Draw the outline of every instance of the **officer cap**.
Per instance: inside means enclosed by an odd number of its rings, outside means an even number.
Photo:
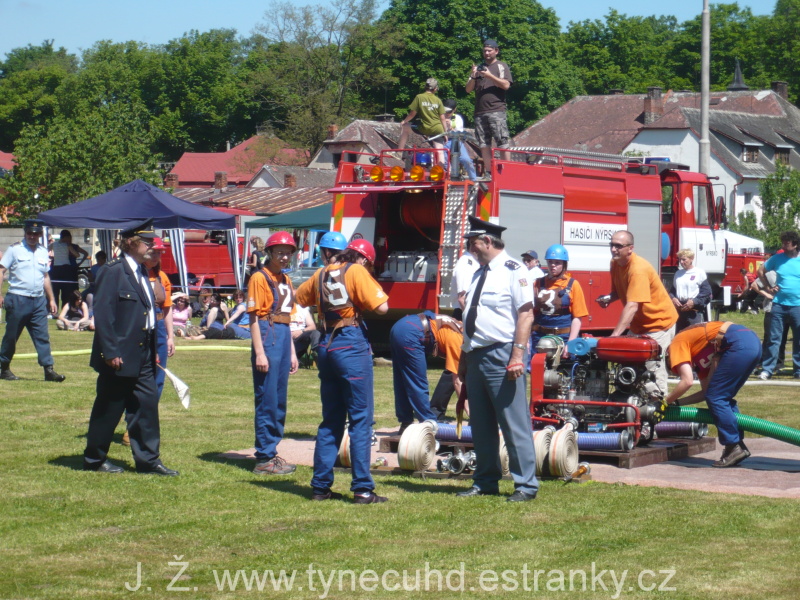
[[[27,233],[41,233],[45,225],[43,221],[38,219],[28,219],[24,221],[24,231]]]
[[[156,236],[152,217],[120,232],[120,237],[125,238],[130,238],[136,236],[146,239],[154,239]]]
[[[492,235],[498,238],[500,238],[503,231],[504,231],[508,228],[486,221],[485,221],[473,216],[468,216],[470,229],[464,236],[465,239],[482,235]]]

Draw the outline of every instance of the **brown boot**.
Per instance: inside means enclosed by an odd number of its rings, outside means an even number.
[[[126,430],[123,435],[121,443],[125,446],[130,446],[130,440],[128,431]]]

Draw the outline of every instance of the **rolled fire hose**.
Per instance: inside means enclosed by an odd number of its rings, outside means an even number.
[[[346,426],[344,433],[339,449],[338,456],[339,462],[341,466],[347,468],[351,467],[350,452],[350,444],[349,431]]]
[[[577,442],[580,450],[589,451],[593,450],[600,451],[604,450],[617,451],[630,451],[633,447],[633,439],[627,430],[618,432],[602,433],[577,433]]]
[[[421,423],[413,424],[407,427],[400,439],[397,452],[399,467],[404,470],[419,471],[426,471],[433,464],[437,445],[436,440],[437,424],[432,421],[426,421]]]
[[[570,475],[577,470],[579,462],[579,452],[578,448],[577,435],[573,428],[572,424],[568,423],[552,436],[548,461],[549,470],[551,475],[557,477],[564,477]]]
[[[667,421],[662,421],[656,424],[655,429],[656,433],[659,438],[665,438],[686,437],[694,439],[700,439],[708,434],[708,425],[704,423]]]
[[[457,425],[443,424],[439,423],[438,426],[438,430],[435,438],[440,441],[461,442],[473,442],[472,438],[471,427],[468,425],[462,427],[461,435],[460,439],[457,434]]]
[[[795,445],[800,446],[800,431],[792,428],[747,415],[734,413],[739,427],[745,431],[769,437]],[[683,407],[669,406],[665,413],[665,420],[671,421],[696,422],[710,424],[714,423],[710,410],[690,407]]]
[[[554,426],[547,426],[541,430],[534,431],[533,436],[536,460],[536,474],[540,476],[544,475],[544,468],[547,463],[552,437],[556,430]]]

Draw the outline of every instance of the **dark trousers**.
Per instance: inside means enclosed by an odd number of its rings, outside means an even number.
[[[159,465],[160,431],[157,388],[153,366],[152,350],[149,344],[145,344],[142,357],[142,363],[138,377],[119,377],[112,371],[98,373],[96,389],[97,393],[90,417],[84,461],[87,466],[96,468],[106,460],[115,429],[123,413],[125,414],[132,452],[137,468],[147,470]]]
[[[314,352],[318,352],[318,347],[321,336],[321,332],[315,329],[307,329],[298,337],[293,339],[296,353],[298,358],[306,353],[309,349]]]
[[[7,364],[11,362],[16,351],[16,345],[23,330],[27,328],[37,352],[39,365],[43,367],[52,366],[54,363],[50,347],[47,320],[48,309],[45,296],[31,297],[8,293],[5,298],[4,307],[6,311],[6,330],[0,348],[0,362]]]
[[[453,377],[451,371],[444,370],[441,374],[439,379],[431,396],[430,406],[436,416],[437,420],[443,419],[446,415],[447,409],[452,396],[455,392],[455,387],[453,383]]]
[[[56,304],[60,307],[66,304],[68,304],[73,292],[79,289],[77,281],[78,277],[78,270],[77,266],[71,265],[52,266],[50,272],[51,284]]]

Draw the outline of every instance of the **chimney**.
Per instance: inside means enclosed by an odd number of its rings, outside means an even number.
[[[391,123],[394,122],[394,115],[390,113],[382,113],[384,114],[379,114],[374,117],[375,121],[380,122],[387,122]]]
[[[663,89],[660,87],[648,87],[647,97],[644,100],[644,124],[648,125],[659,119],[663,114],[663,106],[661,93]]]
[[[218,190],[222,190],[226,188],[228,184],[227,181],[227,172],[215,172],[214,177],[214,189]]]
[[[771,84],[771,89],[778,95],[783,99],[788,100],[788,83],[784,81],[772,81]]]
[[[176,173],[168,173],[165,178],[165,187],[170,188],[177,188],[179,184],[179,175]]]
[[[328,132],[327,139],[330,140],[334,139],[338,134],[338,125],[334,124],[330,124],[328,127]]]
[[[297,187],[297,183],[296,176],[292,174],[286,173],[284,176],[284,188],[293,188]]]
[[[624,90],[620,88],[613,88],[609,90],[608,94],[611,95],[624,95]]]

